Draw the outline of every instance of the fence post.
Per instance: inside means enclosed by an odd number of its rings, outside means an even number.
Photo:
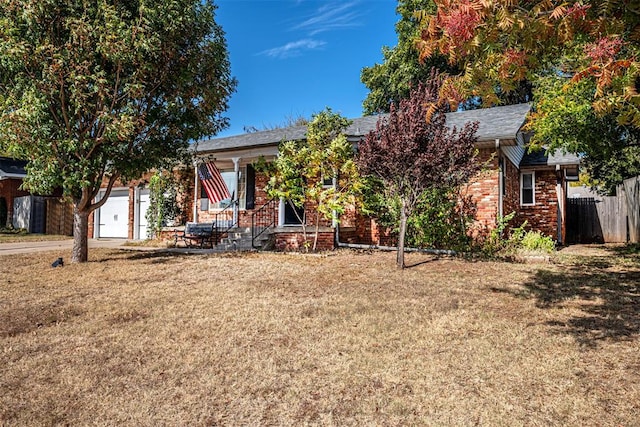
[[[636,177],[625,180],[623,184],[626,196],[629,233],[629,241],[632,243],[640,243],[640,176],[636,176]]]

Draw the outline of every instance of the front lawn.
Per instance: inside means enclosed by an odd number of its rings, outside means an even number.
[[[91,263],[50,268],[55,254],[0,256],[0,425],[364,425],[633,426],[640,418],[640,261],[637,254],[618,252],[561,256],[557,264],[532,265],[468,261],[409,254],[407,263],[416,265],[402,272],[394,269],[394,254],[341,251],[325,255],[274,254],[210,255],[154,254],[97,248],[90,251]]]

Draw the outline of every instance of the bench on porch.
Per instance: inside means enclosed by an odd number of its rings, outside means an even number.
[[[188,247],[197,247],[201,248],[208,247],[213,247],[213,243],[214,223],[199,223],[187,222],[185,226],[184,230],[174,230],[174,238],[175,246],[178,247],[178,242],[183,242]]]
[[[232,220],[219,220],[214,222],[202,223],[187,222],[185,226],[184,230],[174,230],[174,243],[177,248],[179,242],[184,242],[186,247],[213,248],[214,245],[219,243],[214,240],[221,238],[220,232],[225,232],[232,226],[233,222]]]

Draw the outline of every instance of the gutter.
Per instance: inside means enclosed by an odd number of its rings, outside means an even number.
[[[504,193],[504,184],[505,166],[506,168],[504,157],[501,152],[500,138],[495,139],[495,146],[496,152],[498,156],[499,174],[498,179],[498,190],[499,194],[498,207],[498,213],[499,219],[503,218],[504,214],[503,210],[504,200],[503,191]]]
[[[370,245],[362,244],[355,244],[343,242],[340,242],[339,233],[339,226],[336,226],[335,230],[335,242],[337,247],[341,248],[345,248],[371,250],[393,251],[397,251],[398,248],[393,246]],[[452,250],[432,249],[410,248],[405,248],[404,251],[407,252],[416,252],[429,254],[440,255],[456,256],[458,253]]]
[[[0,174],[0,180],[9,179],[23,179],[27,176],[22,174],[0,173]]]

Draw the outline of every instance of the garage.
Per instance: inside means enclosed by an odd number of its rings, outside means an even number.
[[[104,238],[128,238],[129,214],[129,192],[127,188],[123,190],[113,190],[104,205],[98,209],[98,215],[99,226],[97,229],[97,237]]]
[[[150,202],[150,191],[147,189],[142,189],[138,194],[137,204],[136,209],[135,215],[137,226],[137,233],[134,233],[134,238],[142,240],[147,239],[148,223],[146,217],[147,210],[149,206]]]

